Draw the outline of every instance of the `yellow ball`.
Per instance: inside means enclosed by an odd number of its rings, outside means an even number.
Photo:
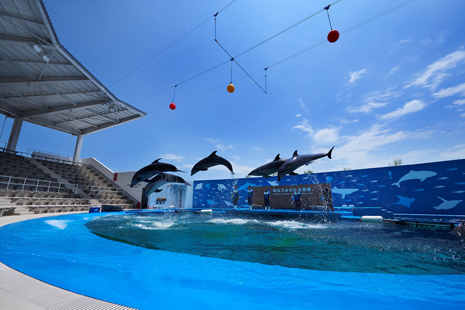
[[[227,87],[227,91],[230,93],[233,93],[235,90],[235,88],[233,84],[229,84]]]

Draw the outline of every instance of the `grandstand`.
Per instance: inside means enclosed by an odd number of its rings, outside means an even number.
[[[42,1],[14,0],[0,0],[0,113],[15,120],[7,142],[0,150],[0,215],[5,216],[29,214],[67,212],[87,212],[90,206],[100,206],[105,204],[121,206],[125,209],[135,208],[138,201],[110,179],[99,168],[87,163],[82,163],[80,157],[84,136],[144,117],[145,113],[117,98],[101,83],[68,51],[61,45]],[[24,121],[74,135],[77,139],[73,158],[52,155],[46,152],[18,152],[16,148]]]

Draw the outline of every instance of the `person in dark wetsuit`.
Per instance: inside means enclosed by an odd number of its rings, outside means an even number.
[[[233,205],[234,209],[237,209],[237,206],[239,198],[239,193],[237,189],[237,186],[234,186],[234,188],[233,192],[231,196],[233,199]]]
[[[270,198],[271,194],[269,189],[267,188],[265,192],[263,193],[264,199],[264,204],[265,210],[270,210]]]
[[[295,211],[301,211],[301,195],[300,188],[296,188],[295,190],[294,188],[294,193],[292,197],[294,203]]]
[[[254,191],[253,190],[250,185],[248,188],[247,197],[247,199],[249,207],[249,210],[252,210],[252,200]]]

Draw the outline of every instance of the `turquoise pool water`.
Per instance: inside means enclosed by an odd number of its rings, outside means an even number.
[[[4,226],[0,230],[0,261],[11,267],[48,283],[85,295],[140,309],[238,309],[349,309],[375,308],[380,309],[444,309],[453,306],[462,306],[465,299],[465,277],[461,268],[463,264],[461,250],[457,248],[453,259],[448,245],[436,257],[445,258],[448,263],[440,264],[434,269],[437,274],[425,274],[409,271],[402,274],[386,270],[351,272],[317,270],[309,266],[286,266],[275,258],[260,262],[250,257],[242,260],[231,254],[229,234],[241,239],[243,234],[254,240],[258,235],[248,234],[255,229],[261,233],[282,235],[281,248],[286,250],[279,253],[278,239],[273,239],[274,247],[269,249],[272,256],[284,257],[299,237],[315,243],[316,236],[325,236],[330,242],[329,231],[342,222],[327,224],[291,222],[278,224],[256,223],[252,219],[218,217],[190,219],[191,224],[185,226],[183,217],[153,217],[119,214],[83,214],[36,219]],[[150,230],[156,237],[136,247],[130,239],[119,242],[101,237],[93,232],[105,222],[114,225],[119,221],[122,231],[131,225],[135,229],[129,235],[140,232],[142,237]],[[200,249],[205,248],[193,229],[197,225],[203,232],[222,227],[230,231],[225,235],[219,234],[206,238],[219,246],[207,248],[203,253],[186,253],[180,243],[190,244]],[[190,241],[178,241],[169,230],[191,230],[193,234],[179,233],[190,237]],[[340,235],[341,250],[335,254],[329,251],[327,257],[345,255],[342,249],[352,243]],[[392,235],[394,239],[418,239],[416,230],[404,233],[409,237]],[[434,255],[434,251],[423,249],[415,255],[426,258]],[[162,236],[170,238],[173,249],[168,250],[170,244],[163,244]],[[458,239],[441,238],[440,245],[448,240],[453,243]],[[258,249],[262,240],[256,240],[253,247]],[[428,231],[428,233],[442,235],[444,231]],[[227,259],[214,252],[229,253]],[[235,228],[248,227],[244,234]],[[248,248],[240,248],[236,252],[248,252]],[[363,225],[352,229],[364,230]],[[359,260],[363,260],[363,255],[359,255]]]
[[[88,229],[99,236],[145,248],[224,259],[296,268],[329,271],[430,275],[465,274],[465,248],[462,240],[451,234],[450,228],[432,227],[419,229],[414,227],[383,223],[366,223],[350,221],[343,221],[328,223],[307,221],[295,219],[258,218],[254,216],[221,215],[201,215],[189,213],[180,214],[168,213],[163,215],[157,214],[113,216],[100,217],[86,223]]]

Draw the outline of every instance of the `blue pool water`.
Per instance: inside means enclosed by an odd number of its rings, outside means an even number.
[[[74,292],[124,305],[142,309],[214,309],[324,309],[360,309],[364,308],[389,309],[445,309],[454,306],[462,306],[465,299],[465,278],[462,268],[447,264],[435,269],[437,274],[398,274],[386,271],[370,272],[348,272],[315,270],[308,266],[302,267],[283,266],[272,261],[260,263],[253,259],[240,260],[233,256],[228,259],[210,253],[214,250],[220,252],[226,249],[208,249],[209,255],[187,253],[183,250],[170,251],[165,247],[132,245],[132,241],[119,242],[94,234],[89,228],[96,232],[95,225],[102,221],[133,221],[134,227],[144,231],[159,232],[177,228],[176,219],[131,218],[124,214],[79,214],[37,219],[6,225],[0,229],[0,261],[17,270],[43,281]],[[313,231],[312,224],[306,227],[293,223],[278,229],[288,240],[293,233],[306,235],[304,230]],[[240,219],[228,218],[225,222],[211,223],[207,225],[231,225],[246,226]],[[424,249],[418,256],[429,257],[432,253]],[[192,245],[197,242],[194,234],[191,240]],[[333,228],[314,228],[326,231]],[[218,243],[225,237],[217,236]],[[338,256],[345,255],[340,250]],[[443,252],[439,257],[446,258]]]

